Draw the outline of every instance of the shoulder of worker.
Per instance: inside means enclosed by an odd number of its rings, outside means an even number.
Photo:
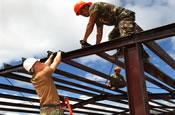
[[[111,77],[115,76],[115,73],[110,75]]]
[[[109,9],[111,12],[111,9],[116,11],[119,7],[120,8],[119,6],[112,4],[104,2],[95,2],[97,3],[93,3],[89,8],[89,12],[91,16],[94,12],[96,12],[107,11],[107,13]]]
[[[124,76],[120,74],[119,76],[120,78],[124,78]]]
[[[54,72],[52,68],[50,66],[46,65],[43,69],[43,70],[35,74],[36,75],[42,75],[40,76],[47,74],[48,75],[53,73]]]

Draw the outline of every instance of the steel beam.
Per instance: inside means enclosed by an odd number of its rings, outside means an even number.
[[[93,97],[87,100],[84,100],[78,103],[73,105],[72,108],[72,109],[77,108],[83,107],[83,106],[87,104],[91,104],[95,102],[96,101],[100,101],[105,99],[106,97],[102,95],[98,95],[98,96]]]
[[[132,36],[125,37],[116,39],[106,42],[96,45],[82,49],[80,49],[65,53],[64,58],[65,59],[71,59],[80,57],[92,54],[96,54],[97,53],[106,51],[115,49],[121,47],[128,46],[126,45],[131,45],[137,43],[147,42],[148,41],[160,39],[168,37],[173,36],[175,35],[175,23],[161,27],[146,31],[138,33]]]
[[[167,54],[155,41],[150,41],[148,42],[144,42],[144,46],[145,45],[152,51],[157,55],[170,66],[174,69],[175,69],[175,63],[174,59]],[[144,30],[138,25],[136,25],[136,29],[138,32],[142,32]]]
[[[170,77],[155,66],[151,63],[147,61],[144,61],[144,70],[148,73],[161,81],[170,86],[173,88],[175,88],[175,80],[174,79]]]
[[[156,78],[168,85],[174,87],[175,87],[175,80],[171,77],[164,73],[159,69],[149,62],[145,61],[144,66],[144,70],[151,75]],[[114,63],[119,66],[123,68],[124,68],[124,63],[116,59],[109,57],[111,56],[105,53],[98,53],[97,55],[107,60],[107,61],[111,61],[109,62]],[[150,80],[148,76],[145,76],[147,80],[156,85],[157,85],[162,88],[165,89],[170,92],[174,92],[174,90],[172,90],[164,85],[160,83],[157,82],[156,84],[155,80],[151,80],[151,77]],[[151,68],[153,69],[148,69]]]
[[[60,86],[62,85],[55,84],[56,88],[59,89],[72,92],[85,95],[92,96],[96,96],[96,94],[85,91],[83,91],[71,88],[64,86]],[[20,79],[22,81],[30,83],[30,78],[28,78],[23,76],[10,73],[8,74],[4,74],[4,76],[9,78],[19,80]],[[0,86],[0,87],[4,88],[2,87],[7,85],[3,84],[1,85],[3,86]]]
[[[58,69],[54,72],[57,74],[59,74],[69,78],[74,79],[87,83],[100,87],[111,90],[110,88],[105,85],[91,80],[81,77],[77,75],[72,74],[61,70],[59,70]],[[121,93],[125,93],[125,92],[121,90],[116,90]]]
[[[70,60],[65,60],[67,61],[62,61],[65,63],[72,66],[85,71],[93,74],[106,79],[107,77],[108,79],[109,75],[107,75],[104,73],[98,71],[94,69],[88,67],[77,62]],[[127,93],[119,89],[116,89],[116,91],[121,93],[125,94]],[[108,88],[107,86],[106,88]]]
[[[29,110],[20,109],[16,109],[4,108],[0,107],[0,110],[3,111],[13,112],[17,112],[30,113],[39,114],[41,112],[37,111]]]
[[[125,48],[124,52],[126,68],[127,87],[128,91],[128,97],[130,112],[131,115],[149,115],[150,113],[149,114],[148,98],[146,90],[146,86],[144,76],[144,72],[142,59],[141,54],[141,48],[140,44],[138,44]]]
[[[96,45],[87,48],[75,50],[70,52],[64,53],[63,59],[71,59],[80,57],[88,55],[95,54],[97,53],[106,51],[115,49],[121,47],[122,47],[133,44],[137,43],[146,42],[148,41],[160,39],[173,36],[175,35],[175,23],[171,24],[157,28],[150,30],[138,33],[132,36],[125,37],[117,39],[116,39],[106,42]],[[2,74],[11,72],[23,69],[23,68],[21,63],[20,65],[18,65],[8,69],[4,69],[0,70],[0,75]],[[41,60],[45,60],[48,58],[44,58]]]

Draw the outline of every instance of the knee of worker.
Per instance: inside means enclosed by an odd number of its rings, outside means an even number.
[[[109,33],[108,38],[109,41],[113,39],[119,38],[120,37],[120,33],[118,32],[119,33],[115,32],[117,33],[110,32],[112,33]]]

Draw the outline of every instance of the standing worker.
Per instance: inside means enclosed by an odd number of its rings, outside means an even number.
[[[121,70],[120,67],[115,67],[117,68],[114,68],[115,73],[110,76],[117,79],[117,81],[112,81],[108,80],[107,86],[112,87],[110,88],[114,90],[120,88],[124,88],[126,85],[124,78],[120,73]]]
[[[103,33],[103,25],[114,26],[114,28],[110,33],[108,37],[109,40],[113,40],[111,39],[127,36],[129,36],[135,33],[135,25],[136,27],[135,20],[135,14],[133,11],[126,9],[120,7],[115,5],[103,2],[97,2],[92,4],[92,2],[87,2],[81,1],[77,3],[76,3],[74,7],[74,10],[77,16],[81,15],[85,17],[89,17],[89,21],[87,25],[86,31],[84,37],[80,42],[82,45],[83,46],[87,44],[87,40],[89,36],[92,33],[95,23],[97,27],[96,42],[96,44],[99,44],[101,42]],[[120,49],[117,49],[117,54],[118,58],[124,57],[123,56],[123,52],[122,48],[118,48]],[[145,52],[143,48],[142,49],[144,58],[148,59],[149,61],[149,55]]]
[[[37,94],[40,100],[40,115],[62,115],[64,114],[60,103],[60,99],[55,85],[52,78],[52,73],[54,72],[61,61],[61,52],[57,52],[57,54],[55,58],[53,60],[53,55],[52,53],[49,57],[45,62],[46,63],[42,63],[36,59],[32,58],[28,58],[24,61],[23,66],[27,72],[28,71],[29,73],[33,73],[33,75],[31,81],[33,85],[35,88]]]

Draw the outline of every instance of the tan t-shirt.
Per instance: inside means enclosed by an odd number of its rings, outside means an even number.
[[[46,66],[43,70],[33,75],[31,81],[33,85],[34,86],[38,96],[39,96],[40,101],[40,105],[56,104],[60,104],[60,101],[56,87],[51,76],[53,72],[53,69],[48,66]]]

